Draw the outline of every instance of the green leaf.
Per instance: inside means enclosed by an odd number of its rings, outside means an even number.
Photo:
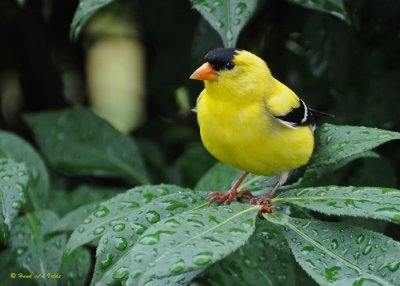
[[[254,225],[258,207],[236,203],[231,205],[212,208],[207,208],[185,212],[163,220],[146,230],[131,250],[129,262],[125,267],[121,267],[111,276],[116,280],[126,280],[127,285],[136,285],[141,286],[154,279],[159,279],[181,274],[204,268],[222,259],[245,243],[254,230]]]
[[[67,252],[71,252],[75,249],[97,238],[99,238],[106,233],[119,229],[125,228],[128,220],[128,216],[135,212],[135,210],[152,201],[153,199],[173,193],[178,193],[187,191],[189,190],[171,185],[155,185],[153,186],[143,186],[134,188],[124,193],[118,195],[111,199],[101,203],[96,210],[89,215],[75,230],[72,234],[66,246]]]
[[[280,229],[273,225],[267,224],[263,221],[258,223],[255,232],[247,244],[236,251],[219,263],[218,267],[213,266],[210,270],[206,281],[211,285],[217,285],[236,286],[244,285],[261,286],[294,285],[295,281],[293,265],[294,261],[287,244],[286,240],[281,233]],[[282,242],[286,247],[280,247]],[[280,248],[275,248],[276,244]]]
[[[290,2],[294,4],[300,5],[307,8],[320,11],[334,15],[334,16],[339,18],[349,24],[350,24],[350,19],[348,15],[344,6],[343,0],[326,0],[322,1],[318,0],[287,0]]]
[[[34,279],[38,285],[57,285],[57,279],[46,277],[47,273],[55,274],[59,273],[62,258],[66,239],[66,235],[57,235],[45,240],[45,237],[50,231],[53,225],[57,222],[58,218],[56,214],[51,211],[46,210],[42,210],[34,213],[29,213],[24,217],[18,218],[15,222],[10,236],[11,248],[17,256],[17,263],[29,273],[36,274],[43,274],[46,276]]]
[[[51,165],[59,171],[69,175],[91,175],[123,178],[129,182],[136,182],[142,184],[148,183],[148,178],[140,155],[133,139],[121,133],[116,130],[104,120],[98,117],[88,110],[81,107],[77,107],[61,111],[52,111],[26,115],[23,117],[33,131],[35,138],[42,151]]]
[[[400,223],[400,191],[396,189],[372,187],[349,187],[327,186],[314,188],[296,189],[283,192],[277,197],[271,200],[272,203],[278,203],[280,202],[293,204],[298,206],[330,215],[345,215],[386,220],[395,223]]]
[[[254,235],[258,237],[255,238],[255,240],[261,240],[261,239],[267,244],[274,247],[276,249],[280,252],[284,252],[291,253],[291,251],[289,247],[285,237],[282,230],[278,225],[267,223],[266,224],[264,220],[258,220],[256,223],[256,231]]]
[[[155,199],[149,203],[137,209],[132,210],[128,217],[127,221],[121,219],[121,223],[125,223],[131,225],[128,227],[108,232],[102,237],[97,248],[96,255],[96,263],[95,270],[92,281],[92,285],[98,283],[102,284],[106,281],[111,281],[114,273],[122,267],[128,267],[132,256],[132,248],[141,234],[143,234],[147,229],[165,218],[170,217],[179,213],[201,207],[207,205],[205,194],[185,192],[186,193],[174,193]],[[158,281],[159,285],[170,285],[172,280],[180,281],[188,278],[184,276],[171,278],[168,283],[162,283],[162,281]]]
[[[400,243],[393,240],[381,234],[359,228],[338,223],[332,223],[291,218],[282,214],[277,215],[273,214],[269,215],[268,214],[263,216],[271,222],[279,224],[283,226],[285,236],[293,252],[297,261],[303,268],[308,273],[321,285],[361,285],[365,283],[369,285],[396,285],[400,279]]]
[[[74,210],[67,214],[57,222],[57,223],[54,227],[53,232],[73,231],[75,229],[80,225],[85,218],[86,218],[99,207],[100,202],[94,202],[82,206]]]
[[[0,254],[0,280],[2,286],[16,286],[14,285],[23,286],[31,286],[32,284],[31,279],[24,279],[12,278],[11,275],[15,274],[17,278],[19,273],[25,273],[25,271],[17,264],[16,259],[15,253],[14,253],[9,249],[5,249]]]
[[[60,273],[62,277],[58,282],[57,286],[83,286],[88,284],[86,284],[88,277],[89,272],[91,269],[91,254],[87,249],[83,248],[79,248],[70,255],[63,258]]]
[[[16,163],[11,159],[0,159],[0,214],[0,241],[6,244],[15,218],[21,210],[25,203],[25,194],[28,183],[28,178],[27,171],[24,164]]]
[[[200,12],[200,13],[214,29],[218,32],[222,39],[225,47],[235,47],[238,38],[241,31],[253,15],[257,6],[257,0],[249,0],[245,1],[237,0],[191,0],[193,8]]]
[[[330,124],[325,124],[317,129],[316,140],[316,149],[310,162],[310,168],[320,168],[325,166],[339,163],[347,158],[363,153],[391,140],[400,139],[400,133],[380,129],[354,126],[337,126]]]
[[[81,32],[82,29],[89,19],[98,11],[102,8],[111,3],[115,0],[80,0],[79,4],[76,10],[71,24],[70,31],[70,37],[72,40],[76,40]]]
[[[167,219],[148,229],[140,238],[132,250],[131,269],[127,284],[143,285],[155,278],[162,278],[204,268],[222,259],[244,244],[253,232],[258,207],[245,204],[231,204],[233,205],[211,208],[207,208],[183,213]],[[141,254],[147,254],[146,260],[149,264],[135,261],[134,257]],[[157,252],[151,252],[155,248]]]
[[[0,157],[10,158],[19,163],[24,163],[28,172],[29,178],[29,186],[27,189],[27,198],[33,210],[35,210],[45,206],[47,201],[49,186],[49,177],[44,162],[34,149],[29,144],[19,137],[11,133],[0,131]]]

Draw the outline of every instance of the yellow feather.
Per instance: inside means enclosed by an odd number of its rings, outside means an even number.
[[[294,92],[277,80],[273,78],[265,62],[256,56],[246,51],[240,51],[234,58],[235,67],[231,70],[224,70],[220,71],[216,80],[210,81],[205,81],[205,89],[200,95],[197,102],[197,113],[200,130],[201,138],[207,150],[220,161],[253,174],[269,176],[279,174],[299,167],[307,163],[312,153],[314,145],[313,132],[309,126],[290,128],[280,123],[273,115],[280,115],[288,112],[294,107],[299,106],[299,99]]]

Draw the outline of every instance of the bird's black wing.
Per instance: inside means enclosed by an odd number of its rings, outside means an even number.
[[[289,112],[283,115],[276,116],[274,117],[278,119],[279,120],[284,124],[290,127],[303,126],[310,125],[314,125],[314,119],[313,114],[310,108],[308,108],[306,104],[301,100],[300,99],[300,104],[298,107],[294,108]]]

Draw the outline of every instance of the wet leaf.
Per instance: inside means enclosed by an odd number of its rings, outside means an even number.
[[[295,279],[293,265],[295,263],[285,238],[278,227],[269,223],[263,221],[257,223],[257,228],[248,243],[230,255],[215,267],[213,266],[208,273],[206,281],[211,285],[241,286],[242,285],[262,286],[295,285]]]
[[[255,219],[259,208],[254,206],[242,204],[232,204],[234,205],[204,209],[188,212],[178,215],[171,219],[167,219],[158,225],[151,228],[142,235],[135,246],[133,252],[143,253],[147,253],[156,246],[158,252],[149,257],[150,267],[146,268],[142,266],[138,268],[138,263],[131,264],[132,269],[136,272],[131,272],[127,284],[131,283],[135,281],[139,281],[139,285],[143,285],[148,281],[154,278],[161,278],[186,272],[204,268],[222,259],[244,244],[248,239],[254,230]],[[174,224],[178,220],[178,225]],[[137,275],[142,270],[141,275]]]
[[[11,159],[6,159],[0,158],[0,230],[0,240],[3,244],[7,244],[10,231],[14,220],[25,204],[26,201],[25,194],[28,184],[28,174],[24,164],[16,163]]]
[[[53,232],[73,231],[75,229],[81,224],[83,220],[89,216],[94,211],[99,207],[100,202],[94,202],[82,206],[74,210],[67,214],[57,222],[57,223],[54,227]]]
[[[326,0],[322,1],[318,0],[287,0],[290,2],[311,9],[320,11],[334,15],[334,16],[339,18],[347,23],[351,23],[348,15],[344,6],[343,0]]]
[[[321,285],[361,285],[365,283],[369,285],[395,285],[400,279],[400,263],[398,257],[400,257],[400,243],[389,238],[381,234],[344,224],[291,218],[282,214],[267,214],[263,216],[268,220],[274,223],[280,224],[284,230],[284,234],[295,256],[297,261],[308,274]]]
[[[45,236],[50,232],[53,225],[57,222],[58,218],[56,214],[51,211],[45,210],[41,210],[34,213],[29,213],[24,217],[18,218],[15,222],[10,237],[11,250],[15,253],[18,264],[29,274],[42,274],[45,276],[34,279],[38,285],[57,285],[57,279],[47,277],[48,273],[56,274],[59,273],[62,258],[66,239],[66,235],[57,235],[45,240]]]
[[[256,223],[256,231],[254,235],[256,236],[255,240],[261,240],[265,243],[275,248],[277,251],[282,252],[291,253],[288,243],[283,233],[283,230],[279,226],[275,224],[267,223],[263,220],[258,220]]]
[[[63,258],[60,273],[62,277],[58,282],[57,286],[82,286],[87,285],[86,283],[88,279],[88,275],[91,268],[91,254],[87,249],[83,248],[79,248],[71,254]]]
[[[81,32],[83,27],[94,14],[102,8],[115,1],[113,0],[80,0],[79,4],[76,10],[71,24],[70,31],[70,37],[72,40],[76,40]]]
[[[222,39],[225,47],[235,47],[238,38],[241,31],[255,12],[257,5],[257,0],[249,0],[245,1],[241,0],[191,0],[193,8],[200,12],[200,13],[214,29],[218,32]]]
[[[151,226],[168,217],[190,210],[207,206],[206,194],[185,192],[187,193],[173,193],[156,199],[138,209],[132,210],[128,217],[128,220],[123,222],[130,226],[123,229],[118,229],[108,232],[101,238],[96,251],[96,263],[95,270],[92,281],[92,286],[97,283],[102,284],[106,281],[112,281],[112,277],[115,272],[122,267],[129,267],[130,259],[132,255],[132,249],[140,235],[144,233]],[[169,285],[174,281],[176,282],[188,279],[187,275],[179,275],[175,277],[170,277],[163,279],[155,279],[152,283],[155,285]],[[136,257],[137,262],[144,258],[138,254]],[[170,279],[168,283],[164,280]]]
[[[210,208],[205,208],[182,213],[163,220],[147,229],[140,237],[129,253],[129,258],[122,264],[118,264],[112,275],[113,280],[101,280],[97,285],[103,285],[109,282],[126,280],[127,285],[143,285],[155,279],[162,279],[170,276],[174,276],[204,268],[220,260],[244,244],[254,230],[254,223],[258,208],[253,206],[235,203],[229,206]]]
[[[148,178],[142,160],[135,142],[133,139],[119,132],[112,127],[104,120],[98,117],[88,110],[81,107],[77,107],[60,111],[53,111],[31,114],[24,116],[25,120],[33,131],[36,140],[47,159],[50,164],[59,171],[69,175],[89,175],[115,177],[123,178],[129,182],[136,182],[142,184],[148,183]]]
[[[352,157],[372,149],[382,144],[392,140],[400,139],[400,133],[380,129],[355,126],[342,126],[329,124],[325,124],[317,129],[316,140],[316,149],[311,159],[309,168],[319,168],[339,163],[347,158]]]
[[[134,188],[124,193],[118,195],[109,200],[102,202],[73,232],[67,244],[66,250],[71,253],[74,249],[102,236],[107,233],[119,228],[127,228],[128,219],[128,215],[135,214],[135,210],[152,201],[153,199],[173,193],[178,193],[188,191],[185,189],[171,185],[156,185],[152,186],[143,186]]]
[[[29,177],[29,186],[27,189],[27,200],[31,208],[35,210],[46,205],[47,201],[49,186],[49,177],[44,162],[38,154],[29,144],[19,137],[13,134],[4,131],[0,131],[0,157],[10,158],[19,163],[24,163],[26,167]]]
[[[400,223],[400,190],[388,188],[370,187],[349,187],[327,186],[314,188],[297,189],[281,192],[278,197],[271,199],[273,203],[283,202],[292,204],[329,215],[345,215],[386,220],[395,223]]]

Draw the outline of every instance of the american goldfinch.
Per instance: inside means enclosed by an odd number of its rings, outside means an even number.
[[[205,88],[198,97],[196,109],[201,138],[206,149],[215,157],[224,163],[245,171],[227,193],[211,193],[211,202],[222,202],[228,204],[240,197],[252,198],[251,194],[246,191],[238,192],[238,188],[249,173],[266,176],[272,176],[279,175],[277,182],[270,193],[266,196],[251,199],[253,203],[267,205],[277,190],[287,179],[290,171],[304,165],[309,161],[314,147],[313,124],[313,111],[288,87],[273,77],[266,63],[259,57],[245,50],[230,48],[217,48],[207,53],[204,58],[204,63],[189,78],[204,81]]]

